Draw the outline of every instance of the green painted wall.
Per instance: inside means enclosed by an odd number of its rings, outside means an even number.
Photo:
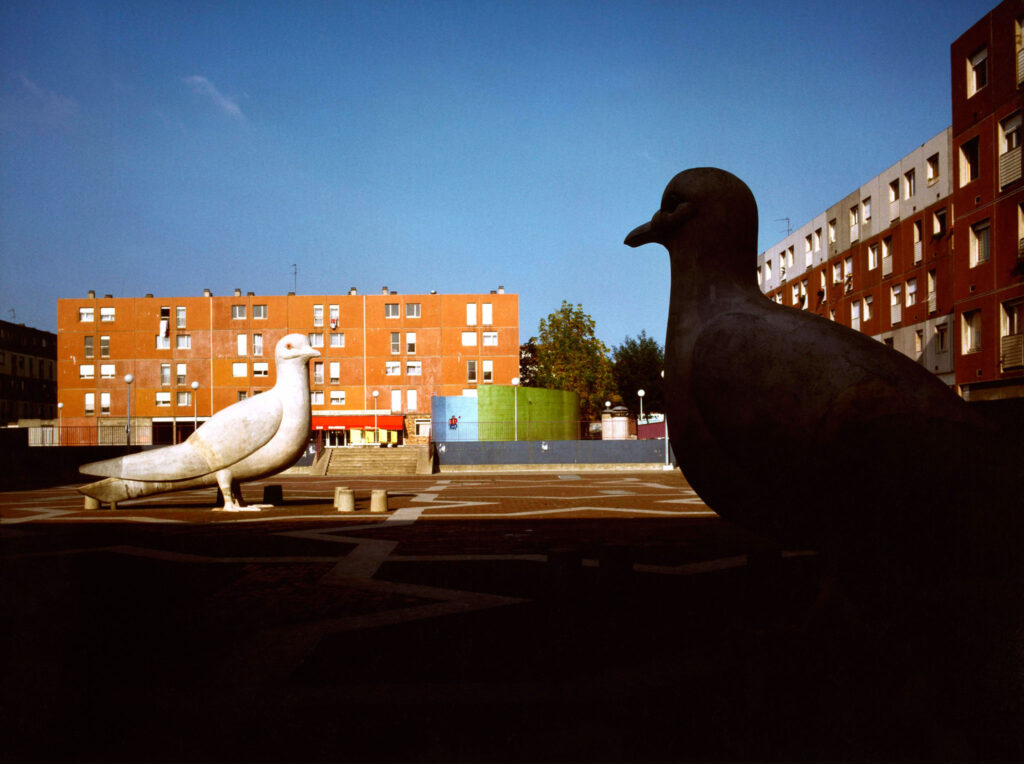
[[[578,394],[569,391],[497,385],[478,386],[479,439],[483,441],[494,440],[500,441],[525,440],[575,440],[579,438],[580,407]],[[515,417],[518,408],[518,426]]]

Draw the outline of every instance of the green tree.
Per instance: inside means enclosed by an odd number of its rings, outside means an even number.
[[[538,362],[537,337],[531,337],[528,341],[520,346],[520,357],[519,374],[521,387],[537,387],[537,374]]]
[[[564,300],[561,307],[540,322],[537,340],[537,368],[536,383],[538,387],[574,391],[580,396],[581,416],[590,420],[598,418],[604,402],[615,390],[607,348],[594,334],[594,321],[578,304],[574,306]]]
[[[664,380],[662,374],[664,367],[664,350],[653,338],[647,336],[643,330],[638,337],[634,339],[627,336],[621,345],[613,349],[613,376],[615,384],[623,399],[624,404],[634,416],[639,414],[640,402],[637,393],[641,389],[645,391],[643,402],[644,413],[664,412],[665,408]]]

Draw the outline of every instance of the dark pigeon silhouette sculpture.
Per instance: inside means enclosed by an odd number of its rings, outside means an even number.
[[[811,548],[824,552],[818,597],[801,632],[809,666],[820,665],[851,679],[821,695],[852,718],[881,707],[878,729],[892,723],[875,753],[1008,758],[1024,757],[1024,589],[1022,585],[1024,455],[1020,435],[981,415],[922,366],[861,333],[809,313],[777,305],[756,286],[757,207],[750,189],[736,176],[716,168],[694,168],[676,175],[665,189],[659,211],[625,238],[626,245],[663,244],[671,258],[671,293],[665,344],[665,384],[671,444],[685,478],[713,511],[782,548]],[[803,693],[813,697],[816,671],[805,667]]]
[[[667,409],[671,442],[681,470],[699,496],[720,515],[782,544],[824,549],[867,568],[900,555],[911,575],[1012,566],[1020,559],[1024,450],[995,423],[980,415],[922,366],[861,333],[809,313],[777,305],[762,294],[755,283],[758,212],[752,192],[738,177],[717,168],[694,168],[677,174],[666,187],[658,212],[624,239],[631,248],[655,242],[667,247],[671,261],[671,293],[665,348]]]

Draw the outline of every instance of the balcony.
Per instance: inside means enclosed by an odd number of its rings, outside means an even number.
[[[1022,172],[1022,160],[1021,147],[1012,148],[999,156],[999,181],[1000,189],[1020,179]]]
[[[1024,368],[1024,334],[1014,334],[1001,337],[1000,354],[1000,363],[1002,371],[1006,371]]]

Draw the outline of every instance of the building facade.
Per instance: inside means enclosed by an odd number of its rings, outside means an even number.
[[[0,320],[0,426],[28,419],[54,419],[58,417],[56,380],[57,336],[50,332]]]
[[[277,341],[290,332],[305,333],[321,355],[309,363],[313,426],[330,446],[424,438],[429,434],[431,398],[436,395],[474,395],[479,386],[509,382],[518,375],[518,295],[506,294],[502,286],[488,294],[441,295],[437,294],[400,295],[384,287],[379,294],[309,295],[261,296],[236,290],[232,296],[215,297],[207,290],[202,297],[97,298],[93,291],[85,298],[58,299],[57,377],[66,443],[76,442],[125,443],[130,416],[132,443],[178,443],[193,431],[194,425],[233,403],[271,388],[275,382],[274,349]]]
[[[861,331],[918,361],[970,400],[1024,397],[1024,325],[1024,186],[1020,143],[1024,61],[1024,0],[1006,0],[951,45],[953,125],[758,256],[757,277],[763,293],[780,304],[810,311]]]

